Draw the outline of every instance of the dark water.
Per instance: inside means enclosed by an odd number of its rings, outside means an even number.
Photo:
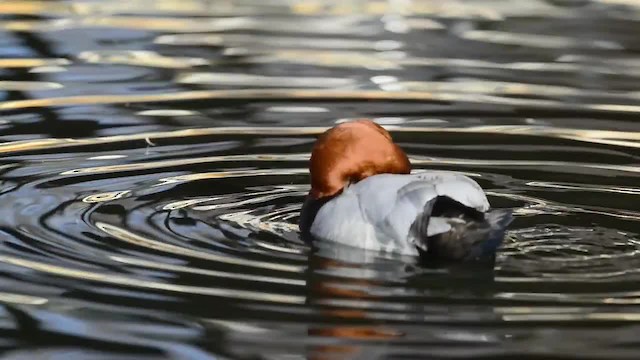
[[[2,98],[0,105],[0,347],[9,359],[238,359],[406,359],[410,358],[637,359],[640,353],[640,21],[640,3],[632,0],[568,1],[200,1],[76,1],[1,1],[0,63]],[[338,248],[311,251],[299,238],[295,224],[308,183],[305,165],[316,134],[339,121],[368,116],[388,127],[419,169],[445,169],[469,173],[487,190],[492,206],[513,208],[517,216],[494,266],[427,269],[408,259],[394,259]]]

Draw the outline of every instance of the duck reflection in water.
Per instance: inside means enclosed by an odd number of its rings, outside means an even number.
[[[501,315],[491,306],[476,306],[477,299],[490,299],[494,293],[494,259],[490,258],[464,263],[436,263],[420,258],[378,252],[336,244],[319,243],[310,255],[307,283],[307,304],[312,307],[319,318],[308,330],[312,345],[307,348],[309,359],[368,359],[390,354],[399,349],[396,344],[404,342],[409,346],[413,341],[441,343],[471,336],[481,338],[483,334],[456,334],[455,330],[443,331],[441,322],[472,321],[501,321]],[[445,303],[450,303],[447,313],[441,313]],[[420,324],[417,332],[415,326],[406,324]],[[418,333],[421,338],[414,338]],[[412,334],[408,339],[406,334]]]

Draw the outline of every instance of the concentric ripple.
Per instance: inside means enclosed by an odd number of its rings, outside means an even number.
[[[210,358],[319,359],[438,358],[637,359],[637,330],[640,319],[640,171],[638,3],[624,0],[562,1],[254,1],[139,0],[126,2],[75,0],[71,1],[6,1],[0,4],[0,72],[0,201],[0,316],[7,359],[69,357],[83,359],[206,359]],[[416,172],[432,169],[459,171],[475,178],[486,191],[493,207],[514,209],[515,219],[494,263],[435,267],[412,258],[378,254],[330,244],[308,244],[301,240],[296,223],[308,187],[307,161],[315,137],[331,125],[366,116],[386,127],[409,155]]]
[[[545,334],[527,330],[554,321],[621,325],[638,317],[629,307],[638,301],[637,268],[640,238],[634,230],[640,217],[636,204],[626,200],[640,191],[632,185],[639,175],[635,167],[623,163],[635,158],[632,148],[607,148],[589,141],[588,132],[577,132],[571,141],[561,134],[519,135],[498,131],[491,135],[503,140],[483,145],[482,155],[473,144],[493,133],[486,128],[465,128],[465,132],[442,128],[390,127],[395,138],[408,149],[418,172],[427,169],[458,170],[476,178],[487,191],[494,207],[513,207],[517,217],[494,266],[427,269],[412,259],[390,258],[349,248],[326,245],[314,250],[299,238],[296,220],[308,186],[305,165],[311,143],[322,128],[298,133],[289,128],[262,129],[265,135],[255,141],[259,128],[206,128],[188,133],[147,134],[52,142],[30,141],[5,151],[5,199],[17,205],[18,212],[4,215],[5,251],[0,258],[7,275],[33,285],[33,290],[15,295],[13,281],[5,283],[6,301],[35,304],[64,301],[78,303],[101,319],[109,308],[154,318],[169,311],[176,316],[197,319],[199,332],[203,327],[226,335],[226,347],[215,351],[239,353],[274,343],[274,352],[292,348],[288,338],[297,335],[299,351],[323,354],[360,351],[362,341],[380,339],[415,350],[436,346],[462,346],[472,353],[483,351],[499,355],[508,346],[544,340]],[[588,154],[600,162],[568,161],[576,154]],[[531,157],[554,150],[556,160],[550,161]],[[511,160],[503,160],[498,156],[504,147],[511,148]],[[416,137],[441,139],[436,141],[414,142]],[[465,134],[464,145],[457,145],[459,134]],[[366,351],[386,351],[367,345]],[[335,348],[337,339],[348,344]],[[489,327],[474,330],[471,324]],[[420,332],[421,340],[410,338]],[[437,142],[451,142],[447,148]]]

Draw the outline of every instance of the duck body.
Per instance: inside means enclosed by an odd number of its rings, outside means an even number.
[[[363,249],[408,255],[420,255],[455,260],[476,258],[493,255],[502,241],[505,227],[511,220],[511,212],[507,210],[497,210],[489,212],[489,203],[481,187],[471,178],[457,173],[442,171],[428,171],[415,174],[378,174],[346,187],[340,194],[321,204],[312,199],[307,199],[301,214],[301,230],[317,241],[331,241]]]
[[[299,226],[303,236],[314,241],[328,241],[370,250],[407,255],[418,255],[443,260],[464,260],[493,256],[503,239],[506,227],[512,220],[511,210],[490,210],[490,205],[484,192],[477,182],[462,174],[445,171],[426,171],[412,174],[410,160],[384,128],[367,119],[337,125],[322,134],[314,146],[310,161],[311,189],[303,205],[299,220]]]

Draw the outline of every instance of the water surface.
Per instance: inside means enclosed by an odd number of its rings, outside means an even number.
[[[316,359],[500,358],[545,359],[637,359],[639,351],[640,311],[640,126],[640,4],[632,0],[566,1],[195,1],[73,1],[5,1],[0,4],[0,155],[0,302],[1,346],[8,359],[72,358],[77,359],[207,359],[211,358]],[[311,249],[300,240],[295,222],[308,187],[306,164],[315,136],[338,122],[368,116],[388,128],[410,157],[416,169],[456,170],[473,177],[486,189],[493,207],[513,209],[516,216],[494,265],[430,269],[410,259],[397,259],[335,247]]]

